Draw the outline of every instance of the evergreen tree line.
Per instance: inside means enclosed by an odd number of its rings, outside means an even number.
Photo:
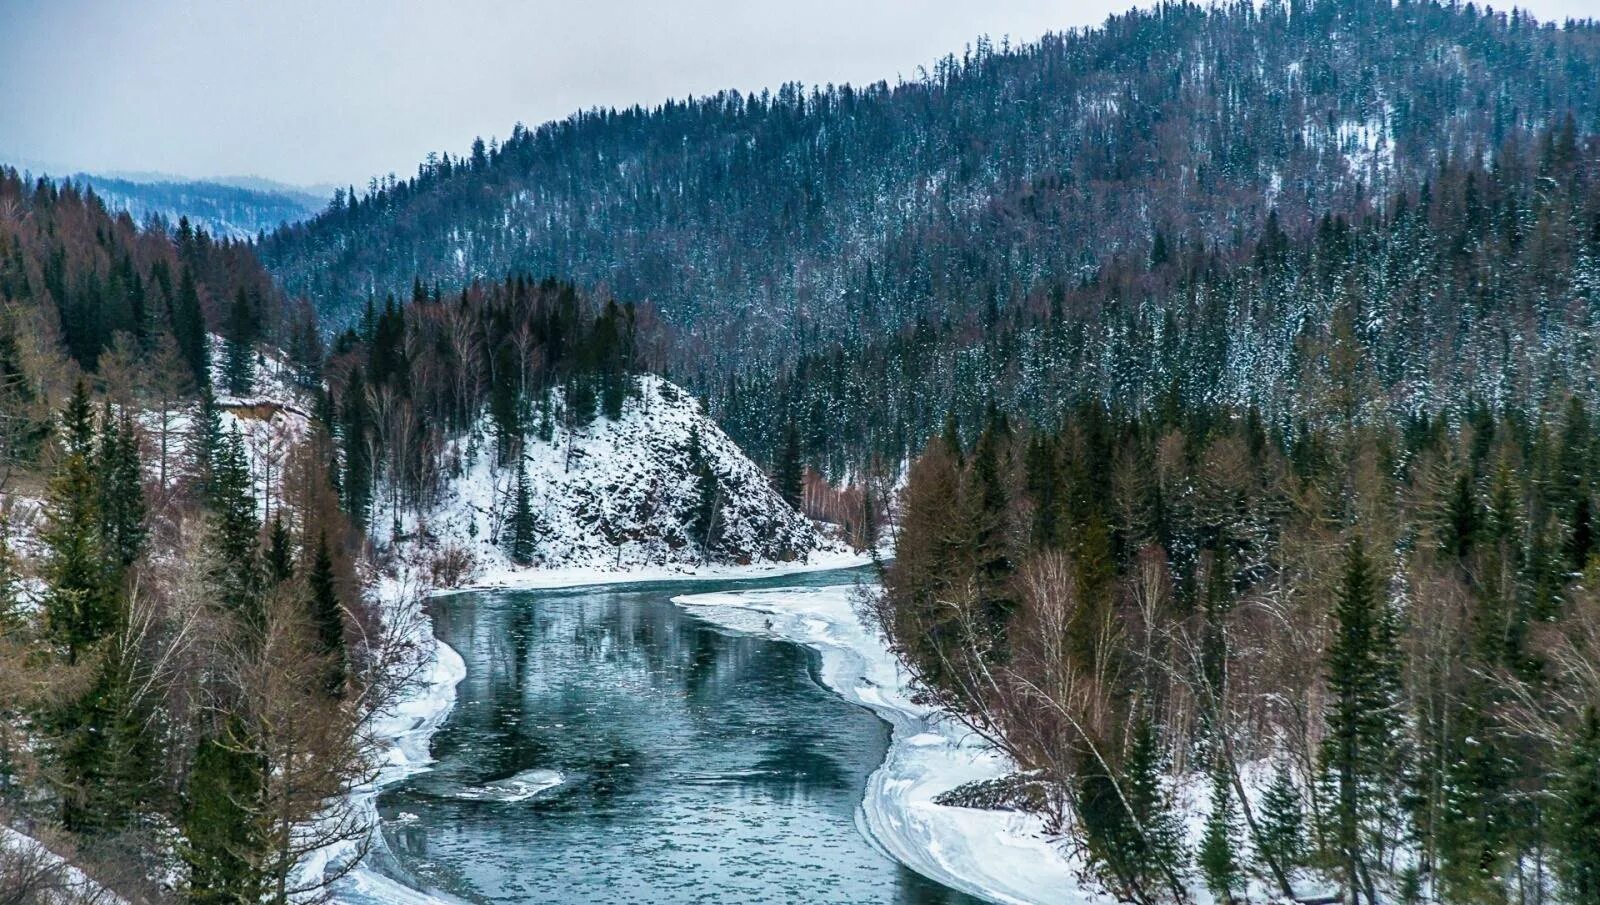
[[[0,205],[13,214],[0,219],[0,301],[44,316],[25,338],[10,330],[11,343],[21,339],[53,349],[58,341],[78,367],[93,372],[107,353],[145,363],[164,341],[174,344],[195,386],[210,384],[212,351],[207,332],[221,334],[227,342],[226,389],[239,395],[249,391],[259,342],[270,340],[296,353],[295,363],[309,370],[321,354],[315,319],[307,306],[290,306],[246,243],[216,239],[182,219],[174,230],[158,220],[141,227],[126,214],[110,212],[92,189],[40,179],[30,186],[14,169],[0,167]]]
[[[970,443],[951,420],[911,466],[895,554],[872,610],[927,694],[1012,755],[1044,788],[1037,805],[1112,895],[1139,903],[1193,901],[1204,888],[1222,902],[1242,898],[1248,885],[1290,898],[1336,882],[1349,902],[1592,902],[1600,892],[1600,772],[1594,644],[1600,637],[1600,551],[1593,522],[1600,428],[1583,398],[1557,389],[1544,406],[1499,408],[1479,402],[1459,421],[1423,413],[1333,413],[1286,431],[1245,410],[1186,400],[1144,413],[1084,401],[1056,422],[1020,422],[992,409]],[[1185,829],[1197,800],[1205,823]]]
[[[1600,141],[1581,138],[1569,123],[1504,145],[1490,162],[1456,159],[1441,164],[1419,187],[1367,205],[1352,219],[1332,213],[1294,225],[1269,212],[1255,240],[1221,247],[1198,237],[1157,231],[1151,254],[1118,258],[1085,280],[1043,288],[1016,305],[994,306],[962,319],[924,319],[902,331],[858,344],[838,344],[801,357],[789,368],[746,367],[725,378],[708,369],[693,376],[720,422],[758,461],[777,461],[792,424],[799,432],[803,460],[835,480],[911,458],[953,410],[968,442],[989,405],[1048,424],[1087,401],[1144,412],[1188,404],[1256,409],[1259,417],[1286,432],[1305,420],[1442,414],[1457,422],[1475,405],[1535,408],[1566,392],[1600,405],[1597,369],[1600,328]]]

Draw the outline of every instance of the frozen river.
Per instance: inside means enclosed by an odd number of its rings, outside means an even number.
[[[851,573],[832,572],[757,581],[678,582],[542,591],[483,592],[439,598],[430,607],[438,637],[461,654],[467,666],[454,709],[432,744],[435,766],[385,790],[378,801],[390,857],[378,859],[384,870],[413,886],[476,902],[739,902],[968,903],[976,901],[919,876],[875,848],[858,828],[858,811],[869,776],[884,762],[890,727],[873,713],[849,703],[818,683],[818,655],[796,644],[726,632],[671,604],[672,596],[773,586],[837,585]]]

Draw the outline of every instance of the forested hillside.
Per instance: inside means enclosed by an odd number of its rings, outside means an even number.
[[[1155,249],[1117,257],[1082,283],[1035,292],[1015,307],[954,320],[925,318],[892,334],[800,355],[790,368],[734,367],[732,377],[706,379],[713,410],[735,438],[761,460],[773,460],[792,424],[803,441],[804,458],[837,477],[876,459],[892,466],[914,455],[951,415],[970,441],[990,404],[1039,424],[1054,425],[1075,406],[1092,402],[1131,412],[1176,411],[1188,406],[1224,406],[1254,415],[1285,438],[1331,418],[1462,417],[1474,406],[1528,412],[1570,392],[1592,408],[1600,405],[1595,377],[1600,325],[1600,140],[1578,134],[1571,122],[1507,143],[1487,161],[1453,160],[1426,174],[1419,187],[1372,199],[1351,216],[1326,213],[1309,231],[1290,235],[1270,213],[1259,238],[1234,245],[1211,245],[1202,236],[1164,235]]]
[[[1326,213],[1353,214],[1368,199],[1415,187],[1447,158],[1471,158],[1573,116],[1580,133],[1594,132],[1600,112],[1600,29],[1590,25],[1559,27],[1476,7],[1380,0],[1330,0],[1205,8],[1177,3],[1111,18],[1102,26],[1011,48],[983,43],[939,63],[923,78],[897,85],[785,87],[771,95],[727,93],[645,109],[591,111],[532,129],[519,128],[503,143],[430,159],[412,175],[375,181],[365,193],[346,193],[319,219],[275,233],[261,247],[263,259],[291,292],[309,294],[331,320],[349,321],[369,293],[402,292],[414,277],[454,284],[515,270],[553,274],[636,302],[651,301],[692,337],[683,352],[725,361],[800,349],[914,320],[1008,311],[1049,285],[1074,286],[1117,256],[1147,255],[1157,234],[1227,247],[1258,232],[1274,208],[1284,229],[1298,235]]]
[[[347,511],[381,541],[415,541],[442,583],[454,583],[485,568],[689,566],[803,558],[824,544],[815,527],[793,510],[799,494],[797,470],[781,494],[682,390],[645,372],[661,360],[664,337],[652,310],[589,297],[568,283],[514,276],[471,285],[450,296],[416,283],[409,302],[369,309],[333,342],[317,416],[335,430],[340,447],[339,481]]]
[[[0,638],[0,821],[46,836],[90,888],[82,901],[105,901],[108,888],[128,902],[285,900],[315,894],[343,868],[308,870],[307,859],[325,845],[362,846],[366,829],[345,796],[371,773],[368,719],[394,699],[410,659],[402,637],[386,630],[366,590],[365,542],[342,513],[333,482],[335,449],[329,429],[302,414],[322,360],[316,321],[309,309],[292,310],[246,245],[215,239],[183,220],[174,231],[143,229],[71,184],[24,183],[13,170],[0,170]],[[49,859],[14,861],[9,836],[0,882],[16,901],[72,902]],[[282,341],[304,353],[291,363],[268,340]]]
[[[1021,802],[1050,816],[1107,891],[1137,903],[1311,898],[1337,888],[1348,902],[1590,902],[1600,887],[1600,789],[1599,560],[1593,513],[1600,432],[1582,400],[1558,397],[1520,412],[1478,407],[1459,420],[1327,410],[1327,419],[1286,437],[1246,412],[1204,401],[1136,416],[1085,402],[1053,425],[1029,427],[993,413],[971,444],[950,433],[933,441],[910,472],[902,529],[876,613],[926,692],[1030,770]]]
[[[110,383],[128,387],[141,366],[158,362],[141,376],[158,376],[193,391],[208,381],[209,331],[228,335],[234,357],[231,373],[240,378],[253,367],[253,345],[269,338],[297,351],[297,362],[313,367],[321,348],[314,312],[302,306],[293,309],[247,245],[215,237],[181,220],[172,232],[144,229],[125,213],[113,213],[93,191],[41,179],[30,185],[14,170],[0,167],[0,301],[5,303],[0,352],[8,393],[21,400],[65,397],[74,371],[110,371]],[[38,452],[7,438],[6,455],[27,458]]]

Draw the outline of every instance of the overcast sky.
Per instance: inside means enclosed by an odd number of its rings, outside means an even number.
[[[430,150],[462,151],[474,136],[505,136],[517,120],[533,125],[585,107],[643,104],[731,87],[749,91],[795,79],[809,84],[914,77],[917,67],[963,47],[979,34],[1030,41],[1045,31],[1096,23],[1131,0],[500,0],[0,0],[0,159],[89,171],[155,171],[194,177],[256,175],[294,183],[357,183],[382,172],[407,175]],[[1524,5],[1547,18],[1594,14],[1595,0],[1534,0]]]

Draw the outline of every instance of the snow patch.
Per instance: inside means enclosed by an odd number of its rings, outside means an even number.
[[[516,462],[499,464],[492,431],[485,420],[467,436],[449,443],[442,456],[450,478],[437,503],[422,515],[379,501],[372,517],[374,541],[410,548],[405,555],[420,562],[454,560],[448,584],[476,587],[534,587],[590,583],[597,573],[622,573],[630,580],[698,573],[708,565],[721,569],[818,560],[836,568],[849,551],[781,499],[766,476],[685,391],[658,377],[642,376],[617,421],[599,417],[585,428],[552,423],[548,441],[529,436],[522,455],[537,523],[532,567],[513,564],[505,550],[517,479]],[[691,435],[697,433],[706,462],[717,477],[719,542],[703,550],[690,529],[699,491],[687,460]],[[551,421],[560,422],[561,395],[553,394]]]

